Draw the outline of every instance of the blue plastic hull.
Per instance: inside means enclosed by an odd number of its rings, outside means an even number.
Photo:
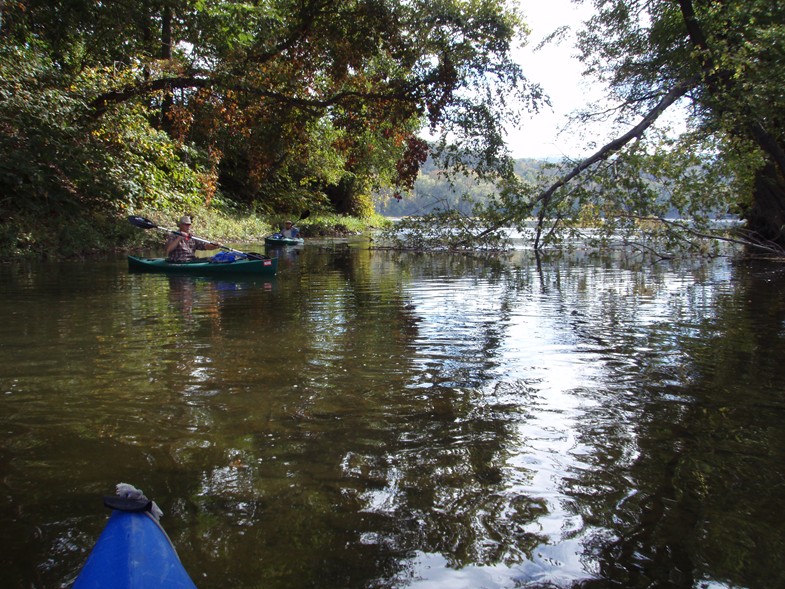
[[[123,589],[195,589],[195,585],[183,567],[170,540],[159,523],[146,513],[114,511],[111,516],[88,558],[72,589],[110,588]]]

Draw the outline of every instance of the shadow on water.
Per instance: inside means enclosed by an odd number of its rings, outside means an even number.
[[[0,459],[3,495],[0,570],[10,586],[69,586],[107,518],[99,501],[119,481],[135,484],[156,500],[166,513],[162,520],[197,586],[207,587],[466,587],[785,587],[778,560],[783,542],[785,383],[785,277],[778,267],[730,260],[650,267],[590,256],[551,259],[538,266],[525,252],[495,259],[374,252],[347,244],[309,244],[282,263],[274,280],[246,281],[128,273],[122,259],[88,264],[31,264],[0,267]]]

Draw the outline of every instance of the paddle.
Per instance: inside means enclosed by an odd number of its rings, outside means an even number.
[[[144,217],[137,215],[130,215],[128,218],[129,222],[135,226],[144,229],[156,229],[170,233],[180,235],[181,231],[158,226],[152,221]],[[204,243],[214,245],[226,250],[244,255],[251,259],[268,259],[268,256],[253,252],[244,252],[234,249],[222,244],[197,237],[191,235],[190,237],[195,240]]]

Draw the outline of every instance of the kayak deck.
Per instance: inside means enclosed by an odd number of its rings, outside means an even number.
[[[158,522],[148,512],[135,512],[113,511],[106,525],[89,556],[72,589],[111,588],[122,589],[162,588],[173,589],[195,589],[195,585],[182,565],[168,536]]]
[[[210,262],[207,258],[202,258],[195,261],[183,263],[174,263],[168,262],[163,258],[143,258],[132,256],[128,256],[129,269],[138,271],[218,275],[228,274],[273,275],[277,272],[278,259],[266,257],[262,259],[242,259],[229,262]]]

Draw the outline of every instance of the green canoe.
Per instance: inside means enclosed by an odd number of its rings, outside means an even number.
[[[289,246],[304,245],[304,238],[289,238],[278,236],[280,234],[275,234],[270,236],[265,237],[265,245],[270,246]]]
[[[138,271],[155,272],[163,272],[184,274],[218,275],[233,274],[244,274],[257,276],[262,275],[273,275],[277,272],[278,259],[266,257],[259,259],[243,259],[230,262],[210,262],[209,259],[203,258],[192,262],[182,263],[171,263],[162,258],[140,258],[132,256],[128,256],[129,269]]]

